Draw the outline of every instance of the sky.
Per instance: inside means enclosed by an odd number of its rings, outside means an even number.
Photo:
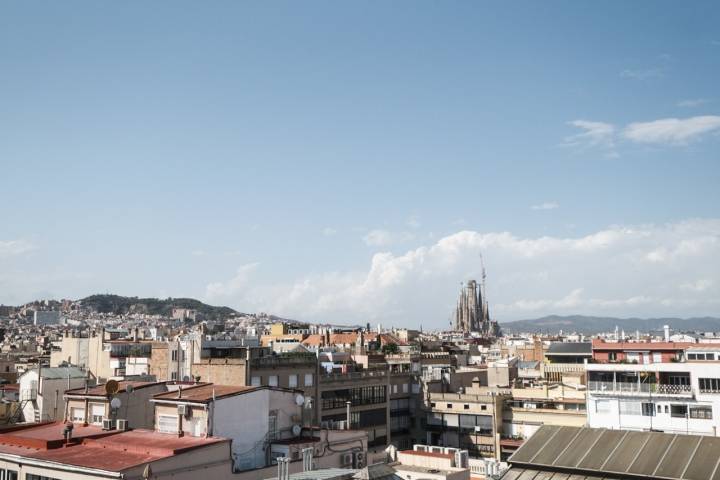
[[[162,297],[191,297],[248,312],[265,312],[305,321],[443,328],[447,325],[462,282],[480,277],[483,255],[491,314],[501,322],[558,313],[647,317],[720,315],[720,29],[720,3],[711,1],[551,2],[394,1],[340,2],[1,2],[0,3],[0,303],[15,305],[41,298],[79,298],[96,293]]]

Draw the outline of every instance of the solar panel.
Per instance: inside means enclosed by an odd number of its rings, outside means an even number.
[[[705,480],[711,478],[714,469],[717,463],[717,459],[720,459],[720,438],[714,437],[703,437],[694,455],[690,461],[684,474],[682,479],[691,480]]]
[[[677,435],[674,441],[663,458],[654,474],[654,475],[678,480],[685,469],[699,442],[703,438],[697,436]]]

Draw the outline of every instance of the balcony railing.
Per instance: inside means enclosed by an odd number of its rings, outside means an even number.
[[[648,383],[624,382],[611,382],[589,381],[588,386],[589,390],[594,393],[623,394],[636,394],[676,395],[692,395],[692,389],[690,385],[679,385]]]

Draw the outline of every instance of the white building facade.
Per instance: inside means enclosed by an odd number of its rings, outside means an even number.
[[[652,430],[670,433],[693,434],[719,436],[720,429],[720,350],[711,348],[703,350],[699,347],[694,347],[686,351],[686,360],[682,362],[637,364],[588,364],[588,398],[587,405],[588,427],[648,431]]]

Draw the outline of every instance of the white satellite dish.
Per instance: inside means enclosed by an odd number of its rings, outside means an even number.
[[[304,405],[305,399],[303,395],[301,394],[297,394],[295,398],[295,401],[298,406],[300,406]]]
[[[298,436],[301,434],[302,429],[300,425],[296,424],[295,423],[292,427],[292,434],[297,437]]]
[[[118,398],[116,397],[112,399],[110,403],[111,408],[116,409],[120,408],[120,407],[122,404],[121,400]]]

